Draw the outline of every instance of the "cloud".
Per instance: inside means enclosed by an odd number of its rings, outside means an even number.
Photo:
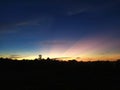
[[[54,40],[52,41],[46,41],[39,43],[42,45],[49,45],[47,46],[52,45],[61,45],[70,44],[71,42],[63,40]]]
[[[56,57],[58,58],[54,58],[52,59],[59,60],[71,60],[75,59],[76,60],[80,60],[82,58],[78,57]]]
[[[103,14],[104,11],[108,11],[108,9],[110,9],[115,6],[118,6],[120,3],[120,1],[119,0],[111,1],[113,0],[105,1],[104,0],[92,1],[90,2],[86,0],[82,1],[83,0],[79,0],[77,1],[71,2],[73,1],[69,2],[68,0],[68,2],[65,8],[66,8],[66,15],[70,16],[82,13],[86,12],[89,13],[95,13],[100,12],[98,13],[102,12]]]
[[[60,60],[71,60],[75,58],[71,57],[56,57],[58,58],[53,58],[51,59]]]
[[[81,9],[77,9],[68,11],[67,14],[68,15],[70,16],[78,14],[83,13],[87,11],[87,8],[83,8]]]
[[[0,25],[0,34],[5,34],[16,33],[20,31],[17,29],[13,29],[16,27],[16,23],[19,23],[17,22],[11,22],[7,23],[5,22],[1,22]]]
[[[2,29],[4,30],[0,30],[0,34],[7,34],[16,33],[20,31],[16,29],[15,29]]]
[[[19,59],[24,57],[20,55],[19,55],[10,55],[9,58],[14,59]]]
[[[22,26],[30,24],[30,21],[25,20],[25,21],[12,22],[6,22],[8,23],[4,22],[1,22],[0,25],[0,29],[4,31],[4,30],[13,28],[18,26]]]
[[[42,45],[63,45],[67,43],[68,42],[62,41],[44,41],[46,42],[41,42]]]
[[[20,29],[18,28],[25,27],[30,27],[28,26],[32,27],[30,26],[38,27],[39,26],[46,29],[47,28],[51,28],[51,27],[53,23],[53,17],[52,16],[48,17],[50,16],[42,16],[28,20],[26,20],[15,22],[11,22],[5,23],[7,22],[1,22],[0,25],[0,34],[2,35],[6,34],[17,33],[23,30]]]
[[[82,58],[80,57],[76,57],[76,60],[80,60]]]

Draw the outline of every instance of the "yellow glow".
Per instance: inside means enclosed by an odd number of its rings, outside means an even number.
[[[120,51],[118,50],[118,46],[120,46],[120,45],[119,41],[115,40],[113,42],[111,38],[109,42],[109,39],[105,38],[106,39],[102,38],[94,38],[96,37],[88,39],[82,39],[73,43],[72,41],[63,41],[63,44],[58,42],[58,43],[57,45],[55,41],[53,44],[53,42],[49,45],[47,46],[43,45],[43,49],[40,51],[39,52],[39,47],[41,47],[41,45],[38,46],[38,51],[36,52],[22,52],[17,54],[22,56],[21,58],[17,58],[18,60],[25,59],[33,59],[38,58],[38,55],[41,54],[42,54],[45,59],[48,57],[53,58],[55,58],[59,60],[70,60],[75,59],[79,61],[84,60],[82,61],[87,61],[104,60],[115,60],[120,59]],[[4,54],[1,56],[5,57],[9,57],[9,54]]]

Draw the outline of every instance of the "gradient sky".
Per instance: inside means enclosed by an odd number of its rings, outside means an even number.
[[[25,0],[15,0],[17,1],[3,0],[5,1],[0,0],[0,57],[5,57],[21,59],[26,58],[26,59],[30,59],[37,58],[39,54],[42,54],[45,59],[47,57],[54,58],[65,60],[71,59],[84,60],[113,60],[120,59],[120,0],[35,0],[31,1]]]

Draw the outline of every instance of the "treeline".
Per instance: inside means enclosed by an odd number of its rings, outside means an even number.
[[[2,84],[0,84],[0,90],[8,90],[6,89],[15,90],[120,90],[120,60],[114,61],[106,61],[82,62],[78,62],[75,60],[63,61],[59,61],[50,59],[44,60],[24,60],[20,61],[16,60],[12,60],[7,58],[0,58],[0,82],[2,82]]]
[[[0,67],[1,67],[0,69],[5,69],[5,68],[9,69],[11,68],[15,69],[20,68],[18,69],[23,69],[25,70],[26,68],[31,70],[32,69],[48,68],[49,66],[49,70],[51,68],[55,69],[53,68],[75,68],[82,69],[87,68],[91,69],[89,68],[98,69],[105,69],[103,70],[108,69],[119,69],[120,67],[120,59],[119,59],[115,61],[90,61],[86,62],[73,60],[63,61],[51,59],[47,59],[37,60],[39,59],[31,60],[24,60],[26,59],[22,60],[15,60],[8,58],[0,58]],[[8,67],[10,68],[7,68]]]

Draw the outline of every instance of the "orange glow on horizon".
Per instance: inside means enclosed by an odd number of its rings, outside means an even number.
[[[43,45],[43,50],[39,51],[39,49],[38,51],[30,52],[22,52],[20,53],[19,51],[18,55],[22,55],[18,58],[15,58],[19,60],[26,59],[32,59],[32,60],[39,57],[37,56],[40,54],[42,54],[45,59],[48,57],[53,58],[60,60],[70,60],[75,59],[79,61],[87,61],[104,60],[115,60],[120,59],[120,52],[118,48],[120,46],[120,42],[116,40],[109,38],[102,37],[102,38],[97,36],[97,37],[90,38],[88,39],[89,38],[84,38],[79,40],[75,42],[71,41],[67,41],[63,40],[59,41],[53,41],[45,44],[49,44],[47,45]],[[3,54],[2,57],[9,57],[10,54]],[[39,48],[40,45],[38,45],[38,49]],[[49,50],[48,48],[49,46]]]

